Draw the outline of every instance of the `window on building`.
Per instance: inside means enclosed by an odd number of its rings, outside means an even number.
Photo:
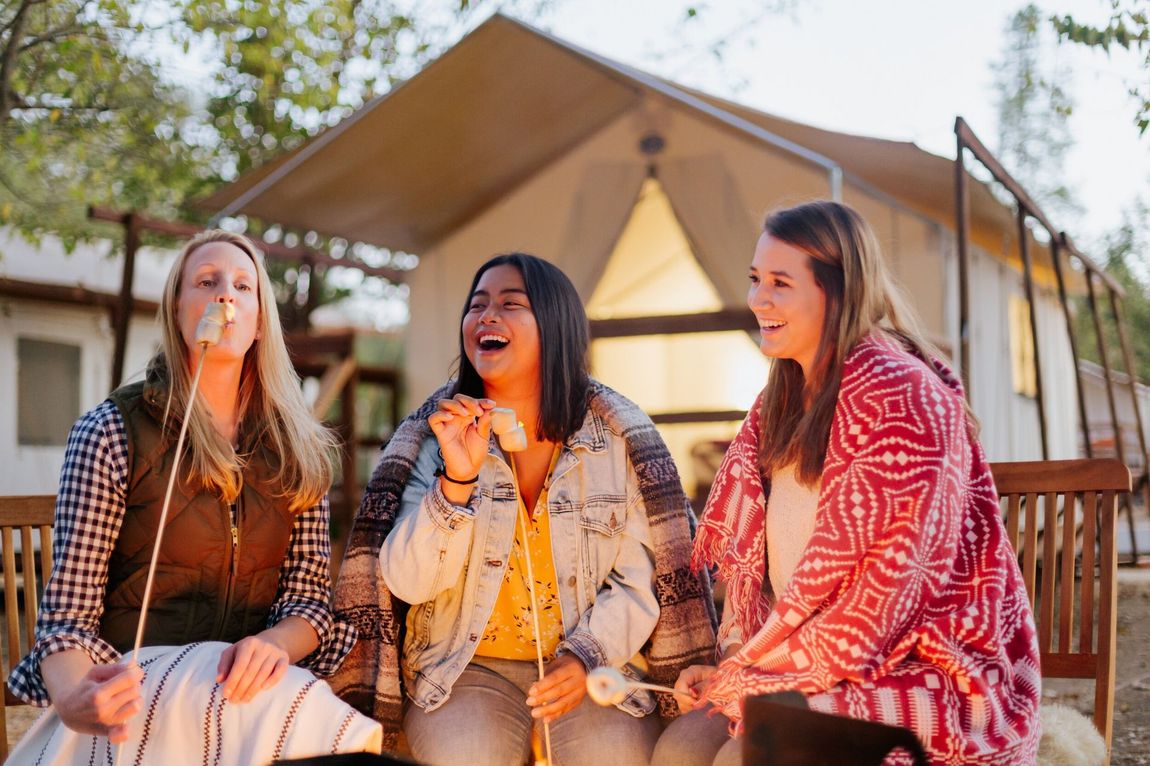
[[[70,428],[79,415],[81,352],[80,346],[23,338],[18,338],[17,348],[18,444],[26,446],[60,446],[65,444]]]
[[[1013,389],[1015,393],[1034,398],[1037,392],[1037,383],[1034,356],[1034,340],[1031,330],[1028,301],[1021,297],[1012,294],[1009,301],[1009,317],[1010,345]]]

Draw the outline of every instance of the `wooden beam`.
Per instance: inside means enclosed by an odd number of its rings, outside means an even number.
[[[268,258],[299,264],[305,263],[318,264],[329,267],[336,266],[358,270],[366,275],[380,277],[396,284],[402,283],[406,278],[406,272],[398,269],[371,266],[351,258],[341,259],[304,247],[289,247],[279,243],[270,243],[253,236],[253,241]],[[196,224],[155,219],[131,213],[93,206],[88,209],[88,218],[126,225],[133,216],[141,229],[180,238],[189,238],[203,231],[207,228]]]
[[[653,335],[732,331],[758,332],[759,328],[754,316],[749,310],[740,308],[706,313],[652,316],[627,318],[592,320],[590,324],[591,336],[595,339],[615,337],[631,337]]]
[[[102,308],[112,310],[118,307],[120,299],[118,295],[93,290],[74,285],[54,285],[0,277],[0,297],[7,297],[38,302],[58,303],[77,306]],[[135,299],[133,303],[133,314],[154,316],[160,307],[158,302]]]

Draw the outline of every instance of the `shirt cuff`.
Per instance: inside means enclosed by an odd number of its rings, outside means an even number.
[[[337,670],[356,642],[358,634],[355,627],[348,623],[335,619],[329,609],[324,606],[312,603],[293,602],[277,605],[269,617],[268,626],[273,626],[289,616],[301,617],[311,625],[319,638],[319,645],[314,651],[296,663],[299,666],[311,670],[315,675],[323,677],[329,676]]]
[[[47,635],[37,640],[31,650],[12,671],[8,678],[8,685],[12,692],[24,702],[39,707],[47,707],[51,701],[42,677],[41,664],[44,659],[54,654],[69,650],[83,650],[95,664],[113,664],[121,660],[121,655],[111,644],[96,636],[57,633]]]
[[[440,483],[437,479],[423,501],[423,507],[433,522],[444,531],[454,531],[459,525],[470,522],[474,519],[474,510],[471,505],[478,494],[473,490],[467,506],[457,506],[451,503],[443,493]]]
[[[578,629],[558,644],[556,651],[557,655],[567,653],[573,654],[580,659],[588,672],[597,668],[608,664],[608,659],[605,650],[599,641],[587,631]]]

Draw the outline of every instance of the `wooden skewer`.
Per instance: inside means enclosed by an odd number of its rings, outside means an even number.
[[[511,465],[516,492],[520,499],[519,504],[521,508],[517,510],[518,521],[522,543],[523,558],[526,566],[534,634],[538,667],[539,681],[543,680],[545,674],[542,647],[542,640],[538,614],[538,602],[536,593],[530,552],[528,548],[529,541],[526,523],[526,508],[519,494],[519,484],[514,455],[510,453],[508,455]],[[553,761],[549,723],[544,720],[543,724],[547,766],[552,766]]]
[[[206,354],[207,343],[203,343],[191,387],[187,405],[177,442],[176,449],[159,520],[144,590],[132,656],[134,661],[141,647],[145,628],[146,620],[156,568],[172,494],[178,470],[187,429]]]

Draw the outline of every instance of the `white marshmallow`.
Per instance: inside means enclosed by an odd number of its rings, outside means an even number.
[[[626,678],[616,669],[604,666],[593,669],[587,676],[586,681],[587,693],[595,703],[601,706],[611,706],[619,704],[625,699],[628,692],[628,683]]]
[[[522,427],[517,427],[498,436],[500,445],[505,452],[516,452],[525,450],[528,445],[527,435],[525,431]]]
[[[492,429],[497,436],[501,436],[518,427],[516,415],[513,409],[500,407],[496,407],[491,410],[491,419]]]
[[[195,336],[196,345],[213,346],[219,343],[226,328],[235,318],[235,307],[229,303],[213,302],[205,306],[204,313],[197,326]]]

